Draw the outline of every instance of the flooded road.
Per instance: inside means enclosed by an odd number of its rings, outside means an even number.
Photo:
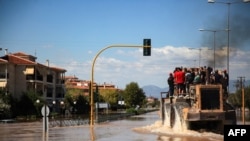
[[[63,141],[188,141],[192,140],[199,141],[223,141],[223,136],[218,134],[210,133],[200,133],[193,131],[181,131],[169,129],[166,127],[161,126],[161,121],[158,112],[152,112],[144,115],[135,116],[128,119],[119,120],[110,122],[108,121],[104,123],[97,124],[92,128],[89,127],[89,125],[74,126],[70,127],[56,127],[50,128],[48,133],[44,135],[43,131],[42,122],[20,123],[16,123],[0,124],[0,141]]]

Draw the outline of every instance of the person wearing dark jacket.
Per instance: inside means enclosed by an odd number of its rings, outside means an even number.
[[[171,98],[174,94],[174,77],[172,73],[170,73],[168,79],[167,80],[169,88],[169,95]]]

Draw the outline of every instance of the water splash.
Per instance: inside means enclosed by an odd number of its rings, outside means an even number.
[[[171,108],[167,108],[171,106],[168,104],[166,104],[164,110],[165,110],[164,114],[165,112],[165,117],[163,121],[164,121],[163,125],[167,127],[171,128],[171,121],[170,123],[171,119]]]
[[[182,128],[182,120],[180,116],[179,109],[175,106],[173,107],[174,111],[175,117],[174,123],[173,130],[178,132],[179,131],[183,131]]]
[[[154,124],[141,127],[134,128],[133,130],[140,133],[148,133],[157,134],[161,137],[164,137],[173,138],[173,136],[175,140],[186,140],[184,141],[191,139],[189,140],[194,140],[194,139],[198,140],[211,141],[223,141],[223,135],[217,134],[210,132],[205,132],[201,133],[196,131],[191,130],[187,130],[183,131],[177,130],[178,128],[174,130],[173,128],[166,126],[162,124],[162,121],[156,121]]]
[[[179,106],[174,105],[176,106],[173,106],[175,116],[175,120],[174,124],[175,123],[173,127],[173,130],[179,132],[177,131],[181,131],[182,132],[187,130],[188,128],[187,129],[187,124],[183,117],[182,113],[183,114],[182,110],[183,108],[183,106],[181,105],[177,105]]]

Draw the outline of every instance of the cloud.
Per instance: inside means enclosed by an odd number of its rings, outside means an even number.
[[[124,88],[127,84],[133,81],[137,82],[141,87],[143,86],[152,84],[163,88],[167,86],[166,80],[169,73],[173,71],[177,67],[194,67],[194,66],[198,67],[199,50],[191,50],[190,47],[183,47],[166,46],[159,48],[152,48],[152,56],[142,56],[142,49],[134,50],[133,52],[129,51],[130,59],[124,59],[127,54],[122,51],[115,52],[114,54],[104,55],[98,58],[94,67],[94,81],[101,84],[105,82],[114,84],[120,88]],[[250,60],[250,51],[239,50],[235,53],[234,51],[234,56],[230,56],[230,71],[231,79],[237,79],[238,76],[244,76],[249,79],[248,67],[250,69],[250,65],[247,60]],[[74,61],[70,62],[66,67],[67,71],[67,74],[74,74],[80,79],[86,80],[90,80],[91,72],[92,61],[88,60],[88,61],[81,63]],[[204,51],[201,53],[202,57],[201,66],[206,66],[206,60],[213,58],[213,51],[209,50],[204,46]],[[215,52],[222,55],[226,55],[223,50],[219,50]],[[219,69],[225,69],[226,64],[221,67],[216,67]]]

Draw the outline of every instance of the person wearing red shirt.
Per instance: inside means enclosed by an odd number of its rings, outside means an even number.
[[[184,88],[185,77],[185,73],[186,72],[182,71],[182,68],[178,68],[175,70],[177,70],[174,74],[176,85],[177,83],[177,96],[180,96],[178,95],[183,94],[184,90],[185,86]]]

